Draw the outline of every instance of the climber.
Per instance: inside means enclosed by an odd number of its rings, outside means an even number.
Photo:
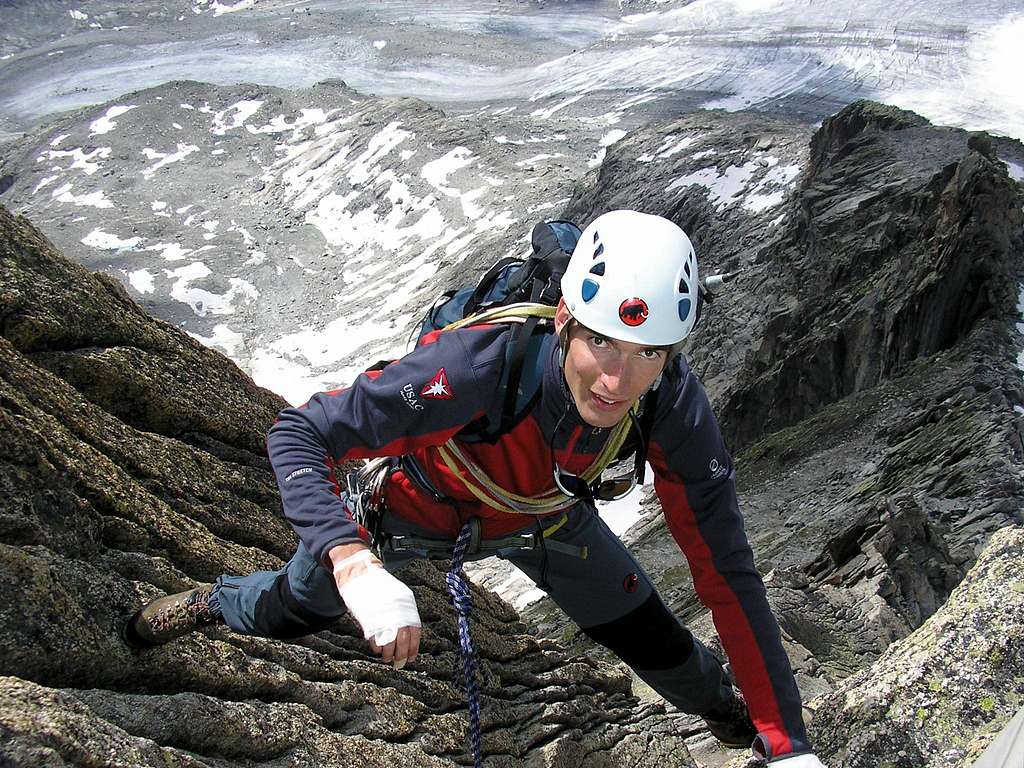
[[[799,693],[746,536],[737,503],[734,468],[701,384],[679,351],[697,318],[699,295],[696,256],[684,231],[659,216],[619,210],[600,215],[583,230],[561,279],[561,299],[530,365],[538,370],[539,391],[522,418],[494,440],[473,440],[470,426],[494,419],[513,322],[482,322],[430,334],[401,360],[359,376],[348,389],[319,393],[303,406],[282,411],[267,438],[285,514],[301,541],[293,558],[279,571],[219,577],[216,583],[155,600],[136,612],[124,627],[125,640],[138,649],[162,644],[204,625],[223,623],[239,633],[282,638],[301,636],[326,628],[347,611],[358,622],[373,651],[398,668],[416,660],[422,635],[414,594],[393,574],[415,557],[452,558],[456,540],[471,560],[496,554],[527,573],[592,640],[610,649],[666,700],[685,712],[700,715],[723,746],[746,747],[784,768],[821,768],[806,736]],[[644,466],[605,480],[599,470],[637,444],[655,472],[655,487],[670,530],[689,563],[697,595],[712,613],[739,691],[718,659],[669,612],[639,563],[596,514],[595,499],[619,498],[636,484]],[[342,489],[334,467],[351,460],[379,458],[375,475],[364,477],[365,488]],[[380,513],[373,520],[355,515],[365,496]]]

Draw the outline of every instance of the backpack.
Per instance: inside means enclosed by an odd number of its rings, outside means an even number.
[[[522,303],[556,306],[561,296],[560,282],[581,233],[581,229],[570,221],[553,220],[537,223],[531,233],[532,253],[526,258],[504,257],[489,268],[476,285],[445,292],[428,310],[420,327],[417,343],[421,342],[425,336],[493,308]],[[514,326],[506,352],[506,360],[498,391],[498,399],[502,404],[500,416],[496,418],[483,417],[467,427],[459,436],[464,439],[494,442],[519,422],[532,407],[539,394],[542,369],[539,350],[550,328],[537,316],[528,316]],[[527,359],[535,364],[523,368]]]
[[[560,220],[539,222],[531,232],[532,254],[524,260],[514,257],[504,257],[488,269],[475,286],[446,291],[429,309],[421,326],[419,338],[486,309],[521,302],[556,305],[561,295],[560,281],[581,233],[580,228],[571,222]]]

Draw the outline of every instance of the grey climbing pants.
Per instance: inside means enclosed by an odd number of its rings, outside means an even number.
[[[499,556],[515,565],[545,591],[570,619],[595,641],[609,648],[665,699],[684,712],[701,714],[729,700],[732,695],[719,662],[667,609],[642,568],[589,503],[579,503],[567,512],[568,519],[545,540],[566,544],[501,552]],[[300,544],[293,558],[280,570],[258,572],[245,576],[222,576],[216,581],[210,606],[220,610],[227,625],[239,633],[280,638],[299,637],[328,627],[346,611],[330,573]],[[384,533],[429,538],[437,535],[387,513],[382,525]],[[384,551],[384,566],[393,573],[420,554],[409,551]],[[541,520],[541,525],[555,527],[563,517],[559,515]],[[538,530],[533,522],[519,532],[527,535]],[[483,551],[466,559],[480,559],[496,553]],[[586,558],[571,551],[586,546]]]

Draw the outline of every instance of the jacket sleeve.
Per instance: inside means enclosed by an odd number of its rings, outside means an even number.
[[[782,646],[779,627],[767,601],[765,587],[756,567],[738,506],[734,468],[701,383],[681,359],[674,370],[666,374],[659,397],[658,419],[652,435],[649,456],[655,475],[655,487],[672,534],[688,561],[697,595],[708,608],[758,730],[762,746],[769,757],[810,750],[803,721],[800,697],[789,661]]]
[[[349,388],[316,394],[303,406],[282,410],[267,437],[268,452],[280,489],[284,513],[301,541],[316,560],[323,563],[327,552],[336,545],[360,541],[360,531],[341,499],[333,465],[353,459],[400,455],[421,447],[440,445],[489,407],[488,395],[496,390],[503,358],[503,328],[491,326],[443,333],[382,370],[360,374]]]

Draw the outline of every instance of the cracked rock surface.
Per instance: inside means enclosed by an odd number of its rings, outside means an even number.
[[[440,766],[466,762],[466,702],[456,678],[458,638],[440,569],[428,563],[413,564],[406,574],[425,622],[422,655],[403,672],[372,659],[354,624],[344,619],[328,631],[292,642],[240,636],[218,626],[139,655],[129,651],[116,634],[125,615],[147,599],[228,573],[279,567],[296,543],[283,517],[261,440],[283,400],[253,385],[235,365],[176,329],[141,312],[114,280],[87,271],[59,255],[29,223],[0,208],[0,488],[0,584],[7,598],[0,607],[0,762],[24,766],[98,765],[110,758],[132,766]],[[487,766],[610,766],[626,764],[694,765],[662,705],[638,705],[621,670],[537,641],[507,603],[476,588],[474,637],[482,665],[484,749]]]

